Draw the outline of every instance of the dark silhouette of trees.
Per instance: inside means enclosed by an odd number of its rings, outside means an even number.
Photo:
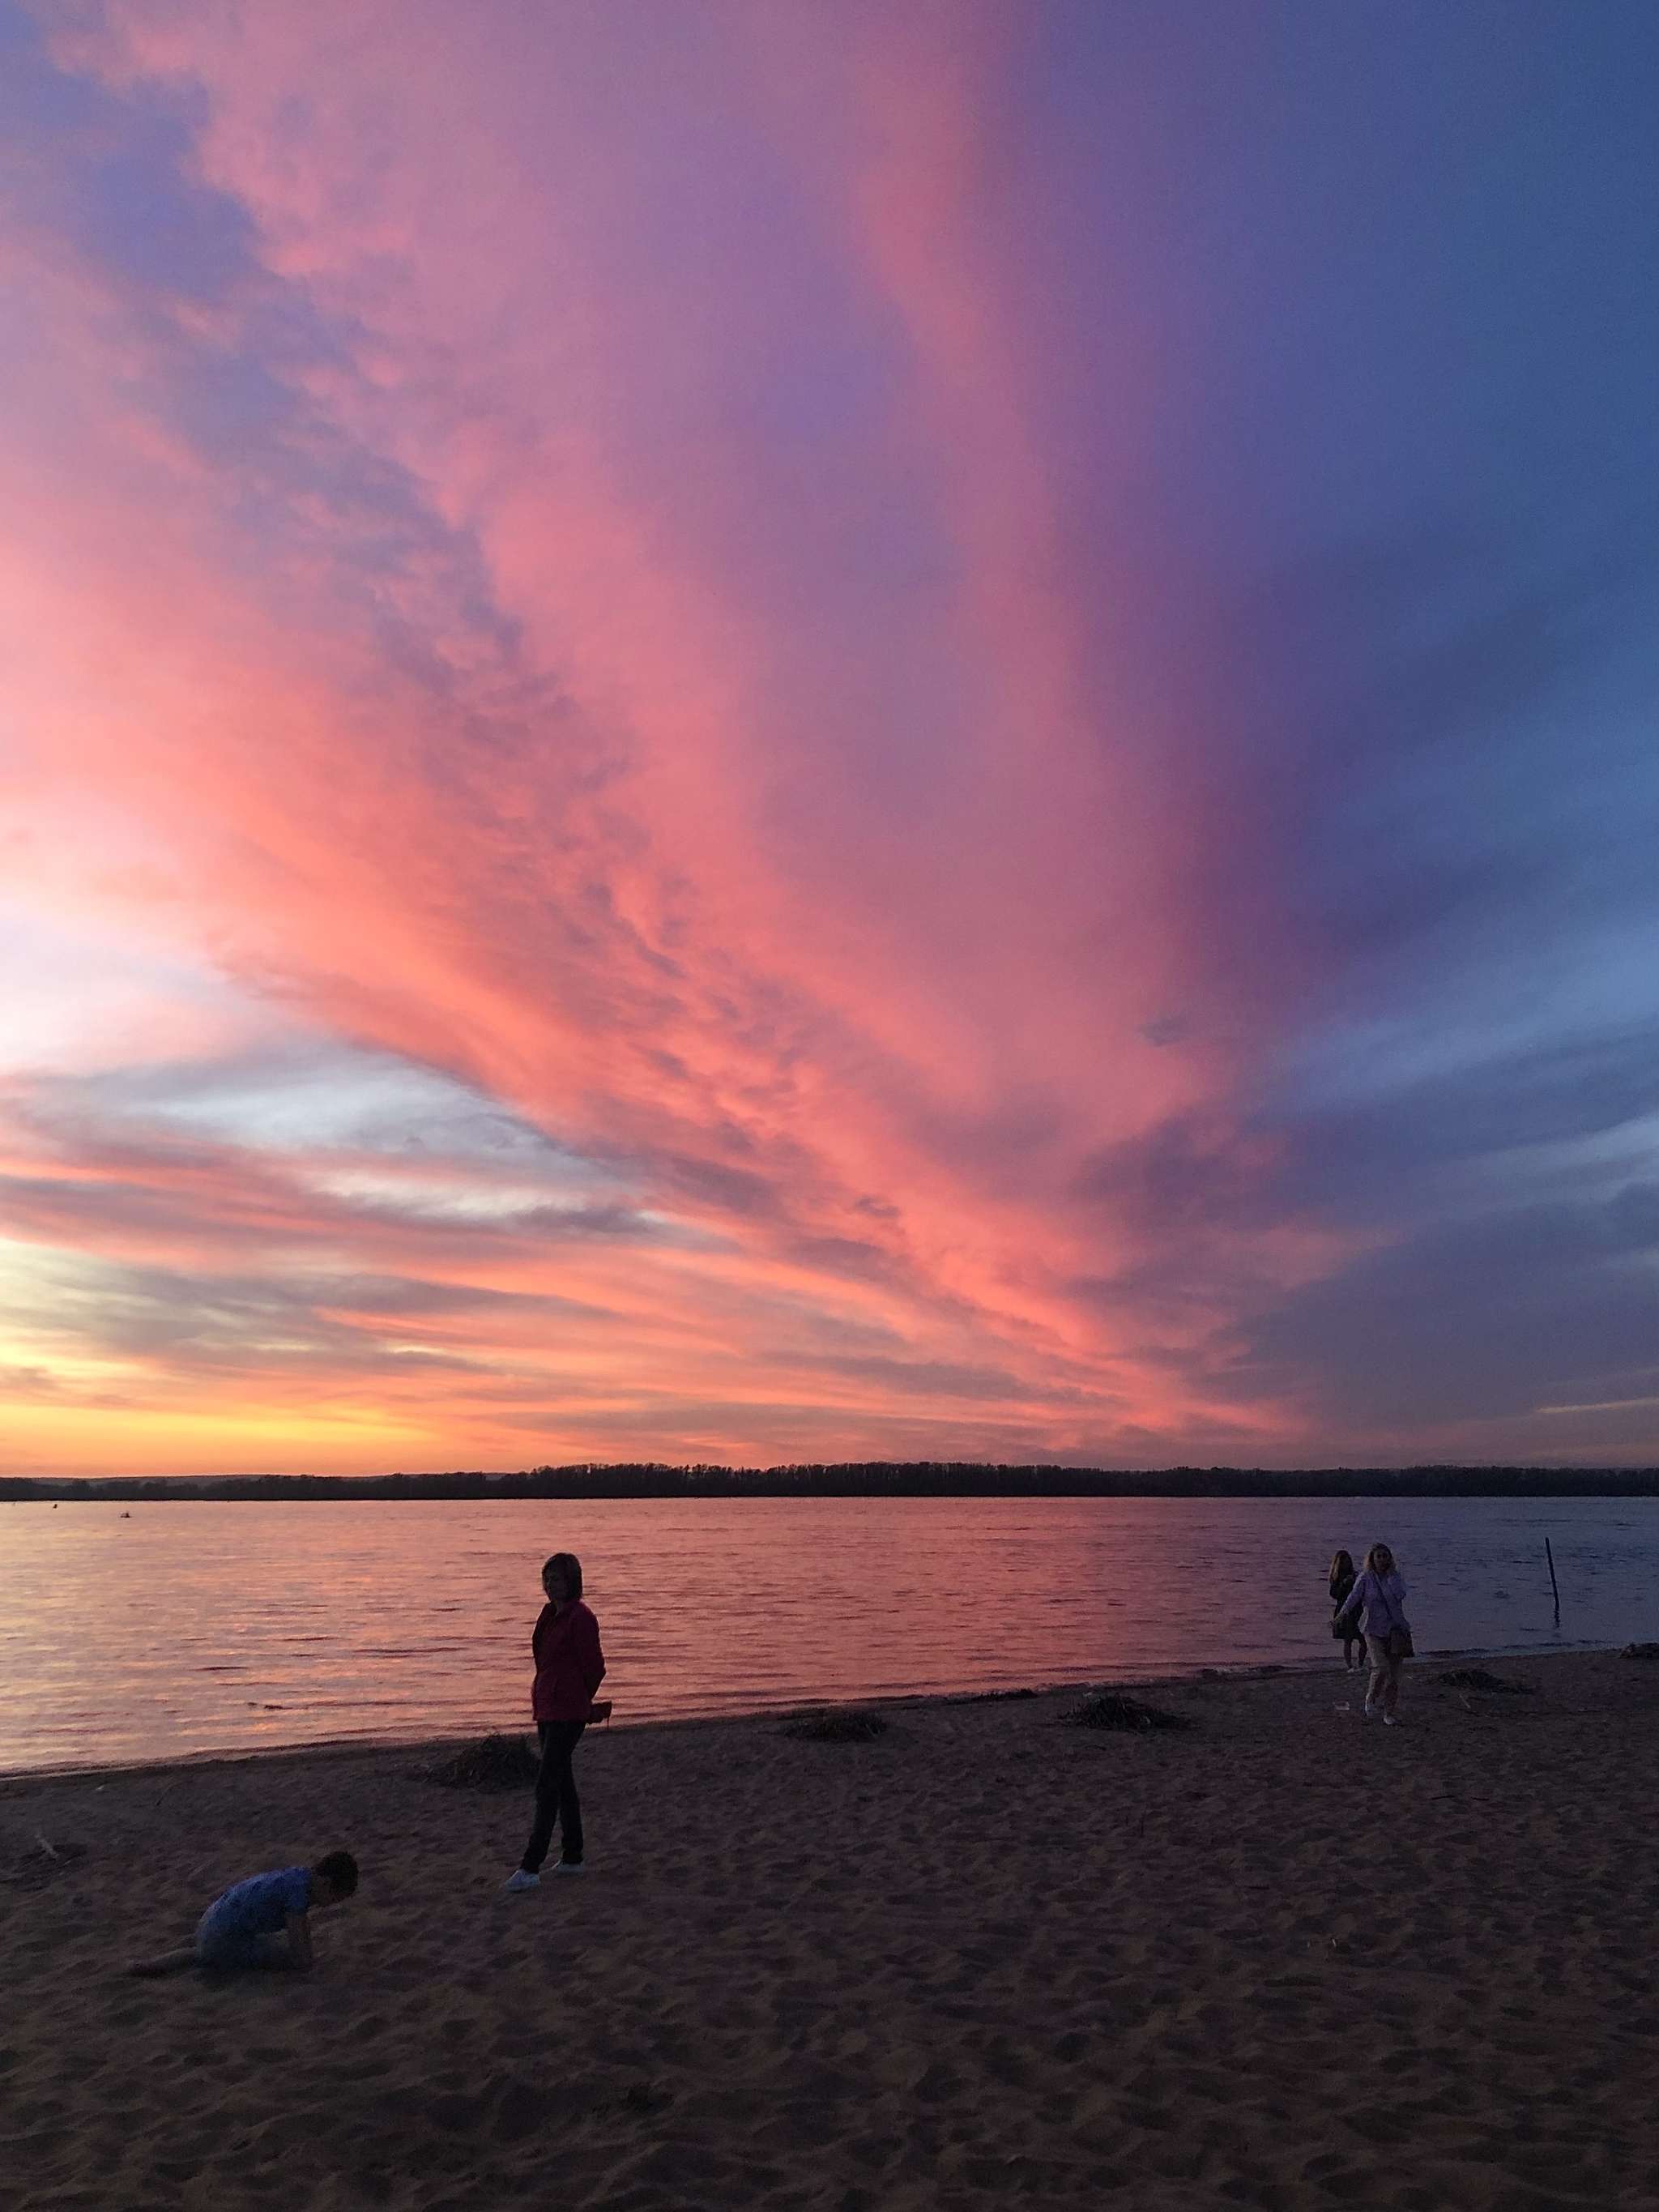
[[[1289,1471],[1219,1467],[1122,1471],[1055,1466],[915,1462],[787,1465],[761,1469],[698,1465],[581,1463],[495,1474],[482,1471],[330,1477],[302,1474],[204,1478],[0,1479],[0,1500],[263,1500],[570,1498],[762,1498],[837,1497],[1072,1498],[1476,1497],[1631,1497],[1659,1495],[1659,1468],[1602,1468],[1441,1465]]]

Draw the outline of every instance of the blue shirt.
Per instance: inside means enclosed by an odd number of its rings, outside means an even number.
[[[213,1906],[216,1924],[222,1934],[252,1937],[274,1935],[284,1929],[288,1914],[307,1911],[312,1901],[312,1879],[310,1869],[298,1865],[249,1877],[224,1892]]]

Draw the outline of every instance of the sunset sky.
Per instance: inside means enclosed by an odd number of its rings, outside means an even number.
[[[737,1462],[942,1457],[1129,1465],[1659,1458],[1659,8],[1516,0],[0,0],[0,1432],[12,1471],[386,1470],[645,1458]]]

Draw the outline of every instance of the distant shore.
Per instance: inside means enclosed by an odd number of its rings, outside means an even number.
[[[1582,1498],[1659,1497],[1659,1466],[1596,1468],[1430,1464],[1396,1468],[1337,1468],[1292,1471],[1213,1466],[1134,1470],[921,1462],[787,1465],[759,1469],[702,1466],[582,1463],[507,1472],[393,1473],[379,1476],[320,1476],[304,1474],[151,1478],[0,1478],[0,1503],[411,1500],[899,1498],[1303,1498],[1323,1497]]]

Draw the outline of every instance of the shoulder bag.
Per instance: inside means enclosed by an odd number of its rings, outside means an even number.
[[[1401,1612],[1383,1638],[1383,1650],[1390,1660],[1402,1660],[1414,1656],[1414,1646],[1409,1626]],[[1395,1602],[1391,1592],[1389,1595],[1389,1610],[1393,1611]]]

